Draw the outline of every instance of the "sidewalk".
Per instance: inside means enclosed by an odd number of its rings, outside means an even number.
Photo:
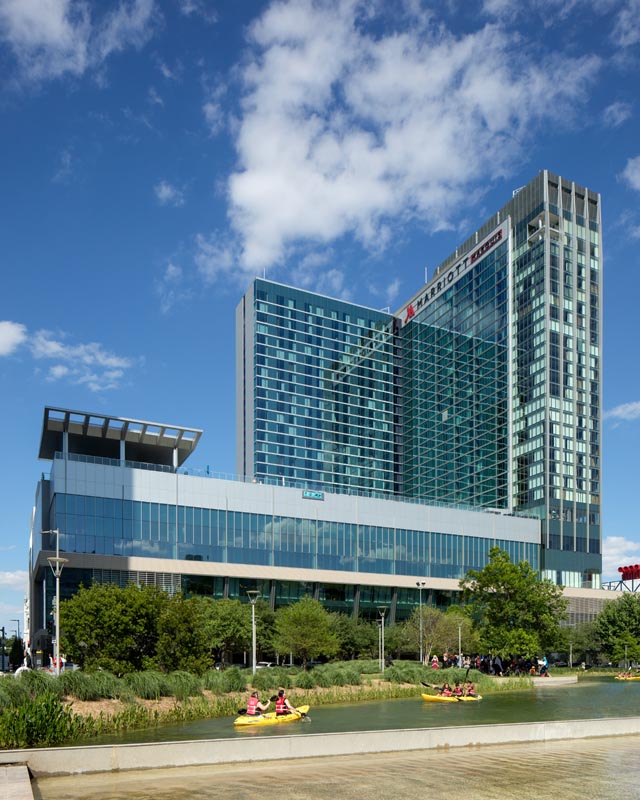
[[[28,768],[24,765],[0,765],[0,800],[33,800],[33,796]]]

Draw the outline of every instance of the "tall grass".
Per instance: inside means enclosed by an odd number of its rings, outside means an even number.
[[[202,682],[200,678],[192,674],[185,671],[175,671],[166,676],[166,682],[172,696],[181,701],[185,701],[192,697],[202,696]]]
[[[158,700],[160,697],[172,695],[172,691],[166,675],[157,671],[151,670],[134,673],[129,673],[124,676],[123,680],[135,697],[148,700]]]

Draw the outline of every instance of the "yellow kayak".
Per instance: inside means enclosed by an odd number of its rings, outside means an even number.
[[[478,695],[472,696],[452,696],[434,695],[422,693],[422,699],[429,702],[455,703],[460,702],[469,702],[482,700],[482,696]]]
[[[282,715],[277,715],[273,712],[257,715],[241,715],[234,720],[234,726],[241,727],[251,727],[278,724],[297,721],[303,718],[307,713],[309,709],[309,705],[302,705],[297,707],[297,712],[289,713]]]
[[[614,677],[618,680],[632,680],[630,681],[640,680],[640,675],[638,676],[616,676]]]

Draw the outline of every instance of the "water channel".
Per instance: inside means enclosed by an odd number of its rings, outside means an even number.
[[[309,711],[310,720],[292,724],[252,728],[235,729],[228,718],[208,719],[159,727],[155,729],[114,734],[91,740],[91,744],[134,743],[205,739],[238,738],[253,736],[303,735],[315,733],[455,726],[632,716],[640,715],[640,682],[627,682],[604,678],[567,685],[545,687],[541,685],[532,690],[491,694],[479,703],[422,703],[418,689],[415,698],[313,707]]]
[[[434,800],[456,796],[471,800],[523,800],[560,797],[566,800],[588,800],[616,793],[628,798],[640,795],[640,736],[508,745],[445,751],[423,751],[305,759],[300,761],[221,765],[38,779],[33,791],[37,800],[96,800],[104,798],[111,800],[249,800],[261,789],[275,790],[279,800],[328,800],[414,799],[421,795]],[[607,679],[583,681],[569,686],[541,686],[524,692],[492,694],[479,703],[427,704],[421,698],[310,708],[311,721],[242,731],[234,730],[230,719],[205,720],[103,738],[90,743],[124,743],[240,737],[321,734],[326,732],[423,727],[448,727],[502,723],[635,716],[640,715],[640,684]]]

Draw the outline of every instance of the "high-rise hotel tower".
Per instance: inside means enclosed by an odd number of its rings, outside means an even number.
[[[298,483],[311,489],[409,499],[444,506],[488,509],[537,517],[541,522],[541,575],[567,587],[599,587],[601,572],[601,407],[602,253],[600,195],[544,170],[437,267],[433,278],[393,315],[260,279],[253,281],[237,310],[237,472],[264,482]]]

